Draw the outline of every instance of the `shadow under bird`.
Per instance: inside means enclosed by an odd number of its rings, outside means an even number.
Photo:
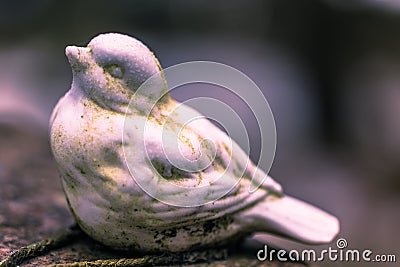
[[[167,85],[163,75],[159,75],[159,81],[151,92],[143,91],[135,95],[139,87],[149,78],[156,74],[162,74],[162,68],[152,52],[137,39],[122,34],[110,33],[97,36],[85,47],[68,46],[65,50],[74,75],[71,88],[55,107],[50,122],[50,136],[51,146],[59,171],[63,188],[70,208],[78,224],[89,236],[105,245],[118,249],[132,249],[142,251],[164,251],[177,252],[226,244],[238,238],[257,232],[271,233],[309,244],[330,243],[339,232],[339,223],[337,218],[309,204],[284,194],[280,185],[250,161],[247,154],[222,131],[205,118],[186,124],[187,118],[202,116],[197,111],[172,99],[166,91]],[[163,202],[147,194],[138,181],[155,187],[166,181],[179,187],[192,188],[207,186],[209,192],[227,192],[217,199],[211,199],[204,191],[195,196],[204,201],[204,205],[181,207]],[[174,137],[179,147],[179,155],[184,155],[185,161],[174,152],[172,162],[182,163],[183,169],[171,163],[164,150],[175,149],[162,142],[165,136]],[[185,192],[162,190],[161,196],[167,198],[170,193],[179,198],[185,203]],[[258,189],[250,192],[251,183],[262,183]],[[132,125],[127,129],[123,127],[128,118]],[[202,140],[212,140],[212,146],[205,145]],[[206,160],[202,155],[212,155],[212,162]],[[150,130],[142,131],[144,124]],[[123,152],[128,147],[132,153]],[[154,99],[161,99],[153,105]]]

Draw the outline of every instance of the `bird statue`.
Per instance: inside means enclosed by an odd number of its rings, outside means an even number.
[[[159,62],[151,51],[137,39],[123,34],[107,33],[93,38],[86,47],[68,46],[65,51],[73,72],[72,87],[55,107],[50,120],[50,136],[51,148],[56,161],[63,189],[70,209],[80,227],[87,235],[105,245],[116,249],[149,252],[180,252],[227,244],[253,233],[265,232],[310,244],[330,243],[339,232],[339,222],[337,218],[309,204],[284,194],[280,185],[249,160],[248,155],[225,133],[195,110],[172,99],[168,93],[168,85]],[[157,77],[145,90],[139,88],[151,77]],[[249,190],[251,185],[261,184],[256,190]],[[186,122],[193,117],[200,118],[190,123]]]

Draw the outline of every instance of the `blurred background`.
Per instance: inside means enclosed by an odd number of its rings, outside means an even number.
[[[340,217],[342,230],[339,236],[348,240],[349,248],[370,249],[375,253],[400,255],[398,224],[400,217],[400,2],[393,0],[324,0],[186,1],[182,0],[166,1],[43,1],[0,1],[0,182],[0,226],[22,230],[35,224],[40,231],[54,230],[72,222],[65,203],[47,141],[47,127],[50,114],[58,99],[69,89],[72,76],[64,51],[67,45],[85,45],[97,34],[107,32],[120,32],[134,36],[142,41],[153,50],[164,67],[191,60],[209,60],[224,63],[238,69],[250,77],[260,87],[269,103],[275,117],[278,141],[275,160],[270,172],[284,187],[286,192],[313,203]],[[219,88],[208,86],[194,85],[175,89],[172,95],[181,101],[197,96],[213,96],[236,108],[249,129],[253,161],[258,159],[260,134],[250,110],[242,103]],[[272,237],[271,241],[287,249],[307,247]],[[364,266],[365,263],[323,262],[320,266]],[[48,209],[42,197],[50,199],[54,208]],[[37,214],[41,215],[39,221],[32,220]]]

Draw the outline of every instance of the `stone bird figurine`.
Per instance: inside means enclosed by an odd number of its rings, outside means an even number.
[[[151,92],[143,91],[139,94],[134,94],[148,78],[163,73],[160,64],[151,51],[137,39],[121,34],[110,33],[97,36],[85,47],[68,46],[65,51],[74,75],[71,88],[55,107],[50,120],[50,136],[51,146],[59,171],[69,207],[80,227],[92,238],[115,249],[136,250],[147,252],[162,251],[176,252],[227,244],[241,237],[257,232],[271,233],[309,244],[318,244],[331,242],[339,232],[339,223],[337,218],[309,204],[286,195],[282,191],[281,186],[251,162],[246,154],[223,132],[206,119],[201,119],[178,130],[174,126],[182,126],[187,118],[199,114],[194,110],[173,100],[166,91],[167,85],[162,74]],[[140,184],[144,182],[157,187],[162,181],[188,188],[194,188],[207,185],[207,190],[191,196],[204,200],[204,204],[181,207],[157,199],[147,194]],[[161,138],[162,133],[175,138],[184,157],[189,159],[179,168],[166,157]],[[178,196],[185,203],[187,196],[177,191],[163,190],[161,194]],[[133,123],[127,134],[127,140],[123,140],[125,119],[130,119]],[[227,192],[216,199],[208,199],[205,192],[223,192]],[[257,190],[249,191],[250,184],[258,182],[262,184]],[[144,132],[138,130],[146,121],[150,130]],[[213,155],[212,161],[203,161],[202,155]],[[177,163],[183,161],[173,151],[172,156]],[[213,146],[204,145],[203,139],[211,139]],[[148,106],[155,98],[160,99],[153,107]],[[128,146],[133,153],[124,153]],[[223,174],[223,179],[215,180]],[[141,147],[146,147],[146,154]],[[150,115],[144,116],[148,110]],[[236,164],[229,164],[230,160]]]

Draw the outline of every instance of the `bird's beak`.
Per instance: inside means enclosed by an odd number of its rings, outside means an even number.
[[[67,46],[65,50],[65,53],[71,66],[74,70],[80,70],[86,67],[87,63],[89,48],[84,47],[68,46]]]

